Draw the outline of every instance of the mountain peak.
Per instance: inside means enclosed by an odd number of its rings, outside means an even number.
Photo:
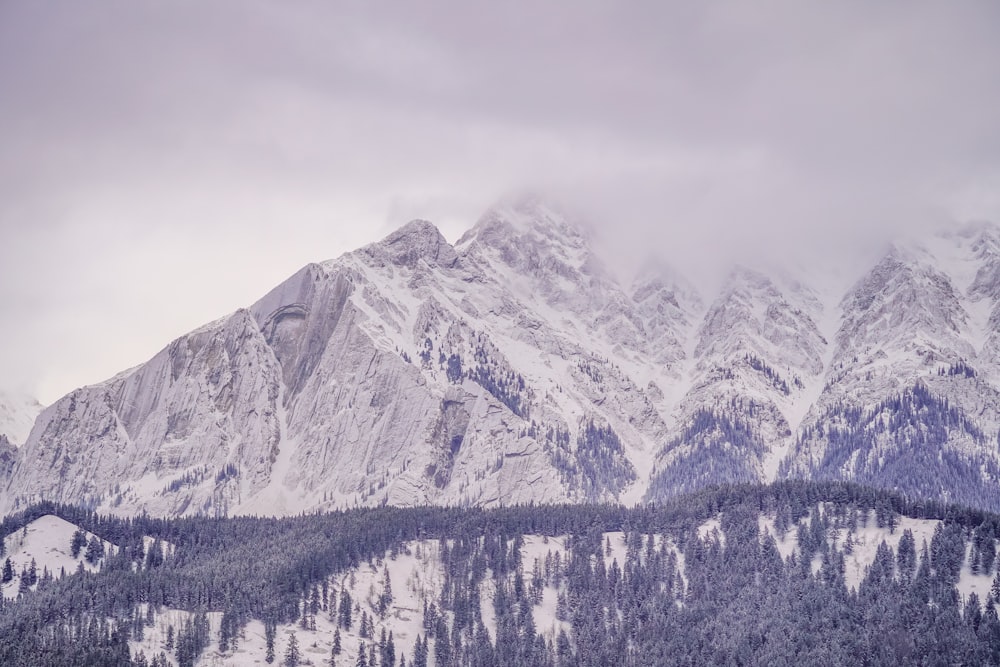
[[[700,309],[702,305],[702,297],[697,288],[670,265],[660,259],[651,257],[643,263],[631,282],[632,299],[638,303],[644,301],[653,293],[661,292],[668,301],[677,308],[685,308],[692,311]]]
[[[588,236],[583,228],[569,217],[562,209],[539,195],[533,193],[503,198],[491,207],[482,215],[473,228],[460,239],[459,246],[476,238],[487,245],[494,245],[512,237],[531,236],[570,247],[578,248],[586,245]]]
[[[363,248],[363,252],[374,259],[383,259],[398,266],[405,266],[413,270],[421,259],[431,266],[451,267],[459,259],[453,248],[433,223],[422,219],[415,219],[390,234],[381,241]]]

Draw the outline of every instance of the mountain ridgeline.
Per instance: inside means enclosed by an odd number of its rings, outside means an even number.
[[[45,499],[118,513],[160,516],[293,513],[359,506],[498,506],[502,504],[658,500],[718,483],[753,483],[785,478],[854,480],[914,495],[1000,510],[1000,230],[990,225],[971,226],[894,247],[846,289],[813,277],[738,268],[713,293],[704,293],[670,270],[652,264],[626,284],[605,268],[588,234],[538,199],[524,199],[495,206],[452,246],[429,221],[413,221],[381,241],[325,263],[308,265],[255,303],[174,341],[148,362],[105,382],[76,390],[42,411],[24,445],[6,452],[0,471],[0,510],[11,511]]]

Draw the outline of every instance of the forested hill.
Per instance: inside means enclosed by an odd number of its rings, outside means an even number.
[[[375,508],[283,518],[114,519],[69,506],[40,504],[2,521],[4,557],[17,562],[4,575],[0,630],[0,665],[339,665],[358,666],[670,665],[995,664],[1000,660],[1000,620],[995,609],[1000,582],[996,567],[1000,517],[977,510],[924,502],[845,483],[784,482],[769,486],[732,486],[706,490],[661,504],[630,508],[607,505],[523,506],[493,509]],[[72,526],[61,545],[38,547],[61,525]],[[53,553],[79,564],[54,570]],[[100,555],[82,546],[88,541],[103,544]]]

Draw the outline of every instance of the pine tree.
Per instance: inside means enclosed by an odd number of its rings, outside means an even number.
[[[346,589],[342,589],[341,594],[339,608],[338,622],[341,628],[348,630],[351,628],[352,622],[352,601],[350,596]]]
[[[265,640],[266,648],[265,661],[269,664],[273,662],[275,658],[275,644],[276,628],[275,624],[269,622],[265,624]]]
[[[73,533],[71,541],[71,555],[74,560],[78,558],[83,547],[87,545],[86,532],[79,528]]]
[[[428,652],[425,640],[419,635],[418,636],[414,646],[414,656],[411,665],[414,667],[427,667]]]
[[[342,648],[340,628],[339,627],[335,629],[332,648],[332,655],[337,656],[342,652]]]
[[[163,564],[164,558],[162,542],[157,538],[145,555],[145,569],[152,569],[158,567]]]
[[[293,630],[290,635],[283,662],[284,667],[296,667],[300,664],[301,656],[297,640],[296,634]]]
[[[321,603],[319,591],[315,586],[313,586],[310,599],[309,608],[310,615],[314,617],[318,614],[321,608]]]
[[[968,598],[963,613],[963,618],[967,624],[971,626],[974,632],[978,632],[983,616],[978,596],[975,592],[971,592]]]
[[[85,555],[85,560],[92,565],[105,555],[103,542],[95,536],[91,536],[91,537],[87,544],[87,549]]]
[[[0,581],[4,584],[8,583],[13,580],[14,575],[12,563],[9,556],[5,561],[2,572],[2,576],[0,576]]]
[[[380,618],[384,619],[387,612],[393,600],[390,575],[386,565],[383,574],[383,588],[382,592],[379,596],[377,606],[377,611]]]
[[[393,632],[390,630],[383,652],[383,659],[382,664],[388,667],[392,667],[395,663],[395,650]]]
[[[373,637],[373,622],[366,612],[363,611],[361,618],[361,626],[359,634],[361,638],[372,639]]]
[[[19,579],[18,596],[20,596],[30,592],[31,588],[27,574],[27,569],[23,568]]]
[[[897,563],[902,577],[904,581],[909,582],[912,578],[916,569],[916,555],[915,540],[911,531],[908,529],[904,531],[897,548]]]
[[[307,598],[303,597],[301,607],[301,614],[299,620],[299,625],[301,629],[305,630],[309,630],[309,604]]]
[[[369,667],[367,657],[366,647],[364,642],[360,642],[359,651],[355,667]]]

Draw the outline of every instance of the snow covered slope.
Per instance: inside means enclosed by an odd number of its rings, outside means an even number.
[[[736,268],[717,292],[703,293],[667,267],[649,264],[626,286],[604,267],[594,241],[567,217],[537,198],[501,202],[452,246],[430,222],[415,220],[380,241],[337,259],[307,266],[253,304],[174,341],[149,362],[102,383],[74,391],[41,413],[23,448],[5,448],[0,511],[42,498],[80,503],[122,513],[145,511],[157,515],[233,513],[277,514],[358,505],[430,503],[493,506],[501,503],[657,499],[716,482],[770,480],[783,476],[857,479],[889,487],[1000,508],[997,437],[1000,415],[1000,232],[986,224],[897,246],[849,289],[805,274]]]
[[[404,655],[409,665],[418,637],[429,642],[430,664],[434,664],[434,642],[428,639],[426,619],[442,613],[451,627],[455,623],[454,612],[436,609],[446,584],[442,551],[455,545],[434,540],[407,542],[402,550],[362,564],[327,580],[322,587],[316,587],[315,614],[311,598],[300,622],[276,626],[274,645],[275,662],[280,663],[293,637],[303,658],[317,665],[329,664],[337,634],[341,648],[336,664],[357,665],[359,650],[379,645],[381,637],[391,637],[395,656]],[[566,607],[559,609],[558,597],[565,592],[563,565],[568,562],[567,538],[531,535],[523,536],[519,571],[525,585],[538,586],[530,611],[538,634],[553,645],[560,632],[572,635]],[[265,625],[251,620],[235,639],[220,649],[218,641],[222,623],[222,612],[207,613],[210,644],[195,664],[199,666],[236,666],[263,663],[267,654]],[[141,652],[149,659],[163,653],[171,664],[176,664],[170,641],[194,614],[171,608],[150,609],[144,603],[140,614],[150,621],[141,639],[128,642],[134,658]],[[496,642],[497,628],[494,607],[497,583],[489,571],[479,586],[479,614],[491,642]],[[625,534],[611,531],[602,537],[607,546],[604,566],[624,568],[627,560]],[[684,594],[684,556],[674,544],[656,535],[655,551],[674,555],[678,570],[678,596]],[[353,604],[349,629],[339,624],[340,602],[345,592]],[[362,615],[371,621],[371,630],[361,631]],[[388,600],[384,613],[379,613],[380,599]]]
[[[833,355],[825,371],[825,385],[797,437],[786,474],[823,478],[852,479],[922,495],[995,508],[1000,506],[1000,468],[997,463],[1000,421],[1000,365],[996,350],[1000,321],[1000,234],[995,226],[979,225],[894,248],[848,292],[841,303],[842,315],[833,342]]]
[[[86,559],[86,544],[74,558],[71,548],[74,534],[80,529],[75,525],[55,515],[45,515],[25,525],[22,530],[7,536],[4,540],[4,560],[11,563],[12,580],[0,584],[0,591],[5,598],[15,598],[23,588],[34,590],[49,577],[56,578],[74,574],[80,567],[91,572],[98,570],[105,556]],[[84,540],[97,539],[103,547],[102,553],[110,556],[118,547],[84,531]],[[33,570],[34,576],[27,576]]]
[[[478,609],[466,609],[459,620],[458,603],[442,609],[442,600],[448,598],[447,551],[458,550],[460,560],[469,556],[454,540],[418,540],[337,574],[303,592],[300,620],[274,627],[273,654],[279,664],[294,641],[302,658],[317,665],[328,664],[337,645],[336,664],[356,665],[360,650],[381,652],[381,647],[390,643],[396,660],[402,654],[410,665],[418,640],[427,642],[430,664],[436,664],[435,652],[440,640],[429,635],[438,618],[456,635],[461,634],[468,648],[483,631],[491,644],[497,641],[496,599],[499,587],[506,587],[507,605],[520,585],[526,593],[534,630],[548,645],[555,646],[561,636],[576,644],[570,617],[580,612],[567,602],[568,578],[572,576],[570,538],[562,536],[523,535],[519,540],[519,568],[499,575],[487,568],[473,587],[476,593],[459,599],[478,602]],[[930,573],[933,545],[944,538],[945,526],[941,521],[894,515],[891,524],[880,524],[876,511],[844,511],[829,503],[813,505],[802,519],[784,522],[775,512],[757,516],[757,538],[765,548],[771,542],[779,558],[793,570],[799,562],[816,574],[825,572],[838,586],[842,577],[846,590],[858,591],[881,553],[889,553],[888,576],[902,583]],[[686,557],[705,559],[726,547],[727,537],[717,517],[696,528],[697,542],[680,549],[670,535],[611,532],[600,534],[604,564],[600,571],[626,577],[637,564],[663,563],[664,585],[679,609],[690,603],[693,593]],[[208,612],[205,619],[209,630],[206,649],[195,663],[198,667],[263,664],[267,655],[267,631],[263,623],[253,619],[233,637],[222,640],[222,612]],[[140,637],[128,642],[133,658],[141,652],[149,659],[162,653],[171,664],[176,664],[173,649],[181,628],[195,617],[189,612],[165,607],[150,609],[142,603],[138,616],[147,620]],[[991,559],[988,571],[977,570],[973,540],[959,533],[965,551],[955,581],[961,609],[974,593],[981,605],[996,604],[990,593],[996,576]],[[907,569],[903,541],[909,540],[912,567]],[[350,611],[348,623],[343,622],[344,598]],[[825,540],[804,546],[799,540]]]

